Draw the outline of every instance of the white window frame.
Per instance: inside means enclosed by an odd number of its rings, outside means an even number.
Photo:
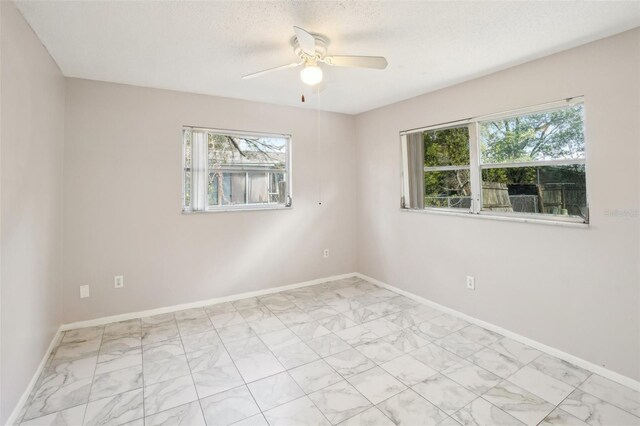
[[[271,133],[247,131],[242,131],[201,127],[195,126],[183,126],[181,130],[182,146],[182,168],[181,172],[182,182],[182,192],[181,197],[182,213],[205,213],[239,211],[249,211],[272,210],[289,209],[293,207],[292,184],[292,155],[291,151],[292,139],[290,134]],[[185,184],[185,175],[186,171],[185,160],[186,142],[184,136],[184,132],[193,130],[216,134],[226,135],[224,136],[277,138],[286,140],[285,167],[284,171],[286,184],[285,186],[284,203],[248,203],[250,184],[249,173],[258,172],[263,172],[267,175],[272,172],[268,170],[245,170],[242,166],[234,167],[229,171],[235,173],[245,171],[245,203],[243,204],[212,206],[208,204],[208,194],[205,194],[206,206],[206,210],[196,210],[186,205],[185,200],[186,191]],[[191,171],[191,187],[193,191],[193,184],[194,174],[192,164]],[[209,173],[208,160],[204,174],[208,178]],[[193,158],[193,138],[192,140],[192,160]],[[268,185],[270,188],[271,183],[268,177]],[[191,198],[192,203],[194,198],[192,193]]]
[[[502,168],[582,164],[587,165],[586,138],[585,134],[585,158],[577,159],[543,160],[539,161],[502,163],[482,163],[480,155],[480,140],[479,136],[480,122],[503,119],[540,112],[547,112],[585,103],[582,95],[563,100],[492,114],[402,131],[400,132],[402,167],[402,187],[401,210],[406,211],[459,215],[464,216],[474,215],[478,217],[513,220],[523,222],[532,222],[588,225],[589,221],[589,191],[587,187],[587,218],[539,213],[502,212],[488,211],[482,211],[482,170],[486,168]],[[411,209],[404,206],[410,205],[407,198],[410,194],[409,187],[407,145],[407,135],[412,133],[460,127],[467,125],[469,130],[469,163],[471,195],[471,205],[470,209],[438,207],[426,207],[422,209]],[[466,165],[446,166],[424,167],[424,172],[435,171],[468,169]],[[585,166],[585,177],[588,172]]]

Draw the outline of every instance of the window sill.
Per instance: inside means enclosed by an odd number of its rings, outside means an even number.
[[[525,217],[517,215],[506,215],[482,213],[478,214],[467,212],[461,212],[449,210],[429,209],[413,209],[401,208],[401,212],[410,212],[414,213],[466,217],[489,220],[494,220],[512,222],[527,223],[556,226],[587,229],[590,225],[587,223],[578,221],[578,218],[574,221],[570,220],[559,220],[550,218],[548,219],[536,217]]]
[[[292,206],[280,205],[259,206],[253,205],[243,206],[211,209],[202,211],[182,210],[181,213],[186,215],[199,214],[217,213],[228,212],[251,212],[256,211],[279,210],[289,210],[293,208]]]

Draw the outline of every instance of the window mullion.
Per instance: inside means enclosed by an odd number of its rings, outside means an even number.
[[[459,166],[425,166],[424,168],[424,172],[445,171],[470,170],[468,169],[470,169],[469,165],[463,165]]]
[[[479,126],[478,122],[473,122],[469,124],[469,142],[470,164],[470,176],[472,196],[471,212],[476,214],[480,212],[482,204],[482,189],[481,178],[480,159],[479,136]]]
[[[487,163],[480,166],[484,169],[509,168],[535,167],[544,166],[551,166],[574,165],[582,165],[586,164],[586,160],[583,158],[577,158],[575,159],[567,159],[537,160],[518,162]]]

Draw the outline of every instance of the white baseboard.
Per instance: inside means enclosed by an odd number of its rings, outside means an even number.
[[[356,272],[321,278],[293,284],[270,288],[227,296],[194,302],[176,305],[129,313],[98,318],[89,320],[70,323],[61,325],[62,331],[93,326],[102,325],[114,322],[167,313],[193,308],[203,307],[209,305],[242,299],[252,297],[267,295],[287,290],[314,285],[329,281],[337,280],[357,276]]]
[[[40,375],[43,371],[50,355],[54,348],[57,346],[58,342],[61,338],[63,332],[62,327],[59,327],[41,361],[36,371],[32,377],[26,389],[20,398],[14,409],[7,420],[6,425],[12,425],[16,423],[19,415],[33,390]]]
[[[640,382],[633,379],[588,361],[526,337],[514,332],[476,318],[455,310],[439,304],[430,300],[393,286],[368,276],[357,272],[356,276],[377,285],[410,298],[421,303],[425,304],[462,319],[515,340],[583,368],[626,386],[636,390],[640,391]]]

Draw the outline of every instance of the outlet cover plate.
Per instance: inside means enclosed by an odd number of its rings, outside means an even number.
[[[466,285],[467,289],[471,290],[475,290],[475,280],[473,276],[467,276],[466,279]]]
[[[117,288],[123,288],[124,286],[124,279],[123,275],[119,275],[121,276],[115,276],[114,279],[114,287]]]
[[[90,297],[90,292],[89,285],[83,285],[81,286],[80,287],[80,298],[86,298]]]

